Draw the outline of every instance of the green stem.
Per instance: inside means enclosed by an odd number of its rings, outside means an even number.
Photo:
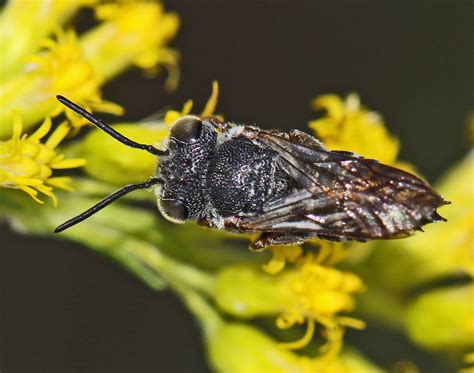
[[[119,249],[129,253],[133,257],[137,258],[142,262],[171,282],[182,285],[207,294],[212,293],[214,282],[214,277],[205,272],[201,271],[196,268],[174,260],[163,254],[152,245],[146,242],[132,239],[129,239],[122,242]]]
[[[121,263],[154,288],[161,287],[159,277],[171,278],[176,282],[206,293],[212,293],[213,287],[213,276],[192,266],[173,259],[157,249],[167,244],[166,236],[162,241],[162,245],[157,245],[142,239],[143,232],[155,229],[155,220],[149,213],[117,204],[110,206],[97,215],[96,220],[87,220],[57,236],[78,242],[104,255],[111,257]],[[46,206],[36,205],[18,190],[7,190],[3,187],[0,191],[1,214],[14,223],[15,227],[25,233],[45,235],[52,235],[53,228],[63,221],[76,209],[82,210],[84,205],[90,205],[86,198],[68,199],[56,209]],[[150,277],[150,270],[156,274],[155,278]]]
[[[212,295],[214,284],[214,277],[210,274],[183,263],[177,261],[163,254],[157,247],[150,243],[142,240],[120,230],[103,224],[93,224],[88,221],[74,229],[64,232],[62,237],[78,242],[98,252],[115,260],[153,289],[160,290],[168,284],[175,290],[198,320],[204,331],[206,338],[210,336],[222,321],[218,313],[206,302],[201,294]],[[30,219],[30,213],[20,214],[22,203],[22,198],[12,198],[13,196],[18,197],[14,190],[9,193],[0,193],[0,201],[4,207],[8,205],[9,219],[14,221],[25,233],[43,233],[52,231],[47,227],[52,226],[51,221],[41,216],[37,216],[37,219]],[[39,207],[39,211],[48,211],[43,207]],[[34,223],[40,221],[47,226]],[[11,198],[4,198],[8,194]],[[10,202],[4,206],[3,202]]]

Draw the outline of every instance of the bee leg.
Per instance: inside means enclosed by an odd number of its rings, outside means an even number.
[[[206,218],[202,218],[198,220],[197,219],[197,224],[201,226],[209,228],[213,228],[214,226],[213,222],[210,219]]]
[[[226,230],[233,232],[242,232],[240,229],[240,224],[241,218],[234,216],[222,218],[216,220],[211,218],[203,217],[196,221],[198,225],[210,228],[218,228]]]
[[[284,245],[298,245],[302,244],[309,238],[307,233],[291,233],[269,232],[263,232],[255,241],[250,244],[250,249],[256,251],[260,251],[269,246]]]

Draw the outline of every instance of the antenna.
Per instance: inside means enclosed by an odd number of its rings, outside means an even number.
[[[156,149],[153,145],[141,144],[136,142],[122,135],[100,119],[76,104],[69,100],[63,96],[57,95],[57,99],[64,105],[78,114],[100,129],[105,132],[109,135],[122,143],[127,146],[148,151],[148,152],[157,156],[167,155],[169,152]]]
[[[154,177],[149,180],[145,182],[141,183],[133,184],[128,185],[118,190],[105,198],[87,210],[82,213],[58,226],[54,231],[54,233],[58,233],[63,231],[81,222],[99,211],[116,200],[129,193],[135,190],[140,189],[146,189],[160,182],[160,179]]]

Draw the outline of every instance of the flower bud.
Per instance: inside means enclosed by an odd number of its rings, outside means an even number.
[[[236,323],[222,323],[209,339],[207,345],[210,362],[218,372],[232,373],[251,372],[296,372],[304,373],[308,372],[329,373],[376,372],[381,370],[354,352],[344,353],[339,357],[325,358],[318,357],[314,358],[295,354],[290,351],[280,347],[279,343],[255,328],[244,324]]]
[[[107,134],[97,130],[98,131],[91,131],[81,144],[79,150],[80,155],[87,159],[88,163],[84,170],[91,176],[98,180],[119,185],[130,183],[142,182],[154,175],[158,160],[157,157],[143,150],[130,148],[119,142]],[[120,133],[134,141],[139,143],[150,144],[154,144],[158,143],[167,137],[169,131],[169,127],[165,125],[147,126],[131,124],[120,124],[113,126]]]
[[[428,292],[420,296],[408,307],[405,318],[406,326],[410,338],[418,344],[430,349],[462,349],[474,347],[474,314],[473,310],[474,302],[474,284],[454,288],[441,289]]]
[[[275,314],[283,311],[283,306],[291,303],[291,291],[285,282],[280,281],[281,275],[273,276],[265,273],[259,268],[247,266],[235,266],[225,268],[219,272],[216,279],[215,294],[216,301],[221,309],[230,314],[244,318],[248,318],[263,315]]]

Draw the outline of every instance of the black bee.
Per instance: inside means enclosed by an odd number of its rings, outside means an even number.
[[[299,244],[311,238],[319,238],[336,241],[349,240],[391,239],[408,236],[426,224],[444,219],[435,210],[447,202],[418,177],[401,170],[349,152],[328,150],[316,138],[295,129],[287,133],[276,130],[265,131],[256,127],[237,125],[212,117],[204,118],[187,115],[177,120],[171,128],[165,151],[151,145],[139,144],[125,137],[85,110],[63,97],[58,95],[59,101],[125,145],[145,150],[160,157],[156,175],[145,182],[126,186],[106,198],[91,208],[56,228],[55,232],[60,232],[82,221],[117,199],[134,190],[153,187],[158,200],[158,208],[165,218],[177,224],[191,220],[208,227],[236,232],[261,232],[260,237],[251,245],[255,250],[271,245]]]

